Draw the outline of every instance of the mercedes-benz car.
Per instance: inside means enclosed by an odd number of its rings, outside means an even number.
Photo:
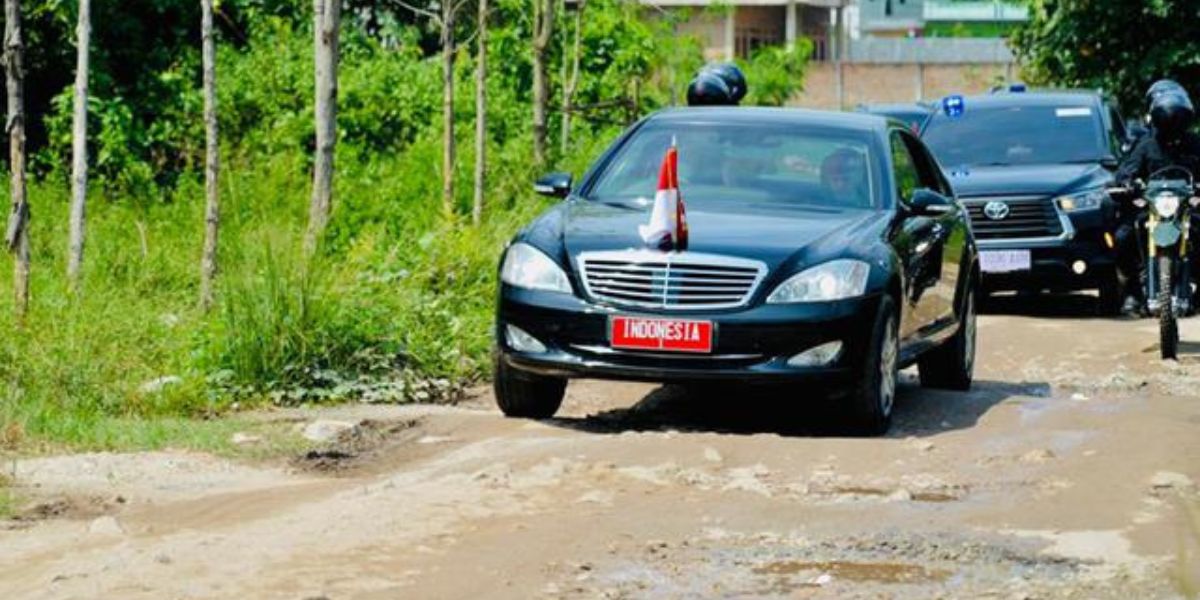
[[[496,401],[506,416],[547,418],[560,408],[568,378],[578,377],[705,385],[714,382],[775,384],[785,403],[835,398],[855,432],[878,435],[890,427],[898,370],[915,363],[925,386],[963,390],[970,387],[974,369],[978,264],[969,219],[932,155],[903,123],[878,116],[789,109],[700,107],[665,110],[647,117],[623,133],[576,184],[568,173],[541,177],[534,190],[563,199],[519,232],[500,258],[494,381]],[[664,249],[648,243],[642,234],[651,219],[664,153],[673,148],[678,156],[678,191],[686,213],[687,246]]]
[[[956,99],[953,110],[939,109],[926,123],[921,137],[949,172],[951,182],[969,211],[981,251],[984,293],[999,291],[1055,292],[1098,289],[1102,314],[1117,314],[1121,302],[1114,248],[1115,206],[1104,190],[1111,182],[1124,146],[1130,141],[1115,103],[1096,91],[1015,91]]]

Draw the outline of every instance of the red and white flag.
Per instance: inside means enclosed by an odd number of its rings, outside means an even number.
[[[684,202],[679,188],[678,171],[678,152],[674,140],[664,158],[660,171],[659,182],[649,224],[639,226],[639,233],[648,246],[661,250],[685,250],[688,242],[688,229]]]

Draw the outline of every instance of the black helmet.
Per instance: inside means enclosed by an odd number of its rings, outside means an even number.
[[[1155,97],[1163,93],[1170,91],[1176,91],[1186,93],[1186,91],[1180,84],[1173,80],[1169,79],[1161,79],[1154,82],[1148,89],[1145,95],[1145,99],[1148,105],[1152,103]]]
[[[1188,95],[1181,90],[1168,90],[1158,94],[1151,99],[1150,116],[1156,134],[1168,140],[1176,138],[1185,133],[1191,125],[1195,115],[1193,106]]]
[[[747,85],[745,77],[742,71],[734,63],[717,63],[706,66],[702,71],[707,71],[715,73],[725,82],[729,89],[732,102],[736,104],[740,102],[745,96],[747,92]]]
[[[689,106],[707,106],[736,105],[728,85],[725,80],[714,72],[703,70],[690,82],[687,91],[687,101]]]

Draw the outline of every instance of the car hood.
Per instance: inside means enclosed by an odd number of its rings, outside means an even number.
[[[861,231],[861,224],[879,213],[875,211],[834,209],[819,207],[749,205],[739,202],[720,203],[710,202],[702,205],[695,204],[687,206],[687,218],[689,229],[689,251],[744,257],[762,261],[772,269],[818,241]],[[646,247],[637,228],[649,222],[650,204],[630,203],[611,204],[592,201],[565,202],[562,227],[564,248],[572,259],[584,251],[617,250]]]
[[[1094,164],[1051,164],[1047,165],[1023,165],[984,167],[966,166],[948,169],[953,189],[960,198],[1007,195],[1054,195],[1104,185],[1112,179],[1112,174],[1101,166]]]

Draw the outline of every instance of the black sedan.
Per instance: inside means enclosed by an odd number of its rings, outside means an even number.
[[[872,434],[884,433],[890,425],[898,369],[917,363],[924,386],[964,390],[971,385],[975,350],[975,303],[979,278],[975,245],[966,215],[932,156],[904,124],[877,116],[785,109],[710,107],[665,110],[631,126],[575,185],[568,174],[554,174],[537,181],[536,191],[565,199],[522,230],[502,254],[496,328],[494,393],[505,415],[538,418],[551,417],[562,404],[567,378],[578,377],[692,384],[714,382],[787,384],[799,402],[811,397],[814,382],[840,400],[855,431]],[[678,153],[677,185],[686,212],[686,248],[650,244],[645,234],[662,180],[660,166],[667,151]]]

